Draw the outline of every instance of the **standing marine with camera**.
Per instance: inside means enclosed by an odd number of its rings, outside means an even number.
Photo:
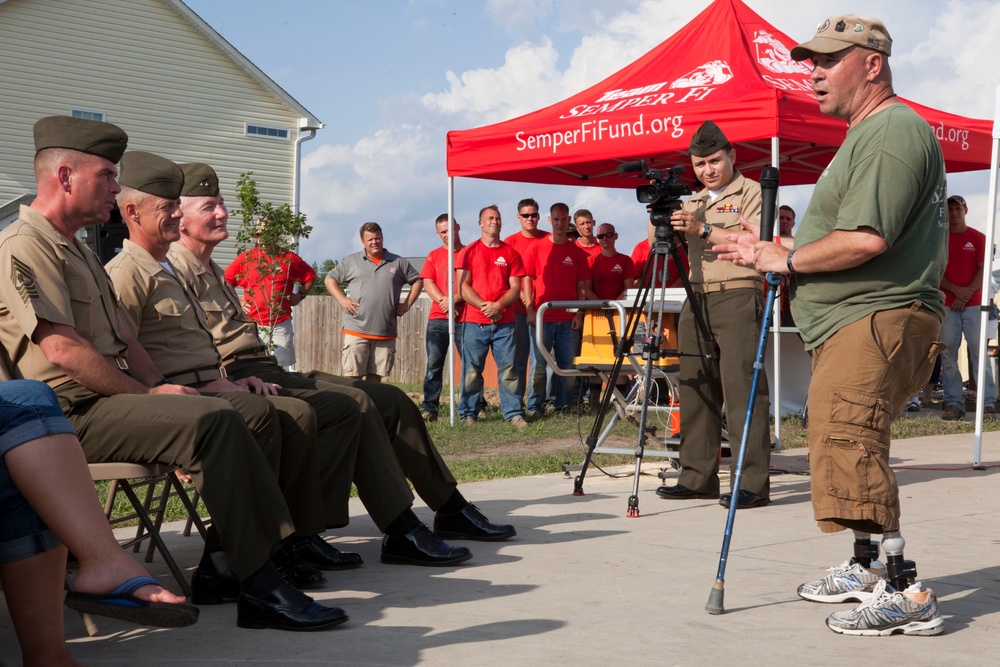
[[[720,128],[710,119],[701,125],[688,146],[695,175],[704,188],[671,215],[670,225],[687,240],[693,296],[683,305],[678,324],[681,433],[680,462],[682,469],[677,485],[659,487],[656,494],[665,499],[713,499],[719,497],[718,459],[722,434],[722,411],[724,402],[728,418],[729,440],[735,462],[750,393],[758,337],[763,317],[762,277],[751,267],[741,267],[720,259],[712,252],[712,245],[725,242],[727,234],[741,232],[740,219],[756,222],[760,217],[761,193],[759,184],[742,176],[735,168],[735,150]],[[753,413],[737,507],[741,509],[762,506],[769,503],[769,394],[766,377],[761,377]],[[705,333],[697,326],[696,309],[708,327]],[[719,503],[728,508],[732,493],[723,493]],[[650,239],[655,231],[650,225]]]

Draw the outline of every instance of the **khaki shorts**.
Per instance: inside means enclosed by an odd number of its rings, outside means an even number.
[[[345,333],[343,337],[342,358],[342,371],[345,376],[352,377],[362,377],[372,374],[384,377],[390,373],[394,365],[396,346],[396,340],[375,340],[363,338]]]
[[[911,306],[876,312],[842,328],[813,351],[813,369],[808,398],[809,423],[808,430],[812,501],[815,519],[823,532],[834,532],[863,524],[881,528],[883,532],[899,530],[900,510],[897,481],[889,464],[891,423],[901,412],[907,400],[926,384],[942,345],[937,339],[942,322],[927,307],[918,303]]]

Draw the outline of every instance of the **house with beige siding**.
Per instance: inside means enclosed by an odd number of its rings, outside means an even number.
[[[222,192],[230,204],[235,203],[235,185],[241,173],[252,170],[263,200],[297,206],[297,177],[301,142],[312,138],[322,123],[179,0],[0,0],[0,216],[0,228],[16,217],[18,200],[29,202],[34,192],[32,125],[40,117],[60,114],[99,119],[119,125],[129,134],[129,149],[151,151],[178,162],[202,161],[211,164],[219,173]],[[234,255],[232,243],[239,220],[232,220],[230,241],[219,249],[217,259],[224,267]]]

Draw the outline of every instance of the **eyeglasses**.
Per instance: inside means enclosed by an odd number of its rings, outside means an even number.
[[[539,213],[535,212],[537,213],[523,213],[525,214],[519,213],[518,216],[524,218],[538,218],[540,217]]]
[[[612,233],[597,234],[596,237],[598,240],[602,240],[612,238],[615,234],[615,232],[610,232]]]

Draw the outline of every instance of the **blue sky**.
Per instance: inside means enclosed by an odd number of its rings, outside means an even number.
[[[314,140],[304,144],[302,209],[316,229],[301,251],[307,261],[337,259],[360,248],[356,230],[366,219],[379,222],[385,231],[387,248],[403,255],[424,255],[438,245],[432,220],[446,209],[445,135],[448,130],[474,127],[515,117],[565,98],[603,79],[663,41],[707,6],[708,0],[679,3],[660,0],[385,0],[375,3],[352,0],[184,0],[204,20],[327,125]],[[808,40],[821,20],[832,14],[859,10],[884,20],[894,40],[893,65],[896,91],[907,98],[961,115],[993,119],[999,75],[992,64],[1000,37],[1000,3],[990,0],[869,0],[861,5],[837,1],[747,0],[749,7],[794,39]],[[644,232],[644,212],[631,191],[559,187],[456,179],[456,212],[465,242],[477,238],[476,212],[486,204],[499,203],[507,232],[516,230],[516,200],[533,195],[546,209],[554,200],[593,210],[597,220],[616,223],[620,232],[619,249],[629,250]],[[969,223],[982,229],[986,218],[988,171],[949,177],[949,191],[965,194],[970,206]],[[802,211],[812,189],[782,188],[782,201]]]

